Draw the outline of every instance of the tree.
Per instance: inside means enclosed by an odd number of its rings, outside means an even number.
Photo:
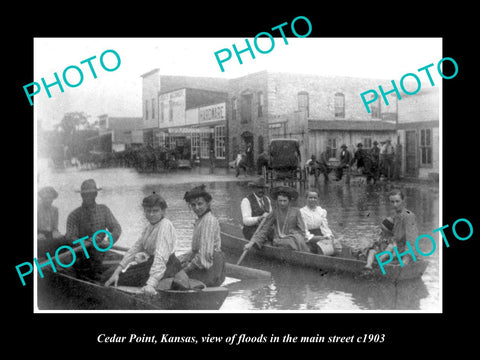
[[[75,134],[80,127],[88,123],[88,116],[83,112],[69,112],[65,113],[61,121],[55,127],[63,132],[63,145],[68,147],[70,155],[76,153],[73,147],[74,142]]]

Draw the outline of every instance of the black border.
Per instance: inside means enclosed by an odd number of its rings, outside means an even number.
[[[234,36],[246,38],[301,15],[308,17],[313,25],[312,37],[443,37],[444,55],[456,59],[460,72],[454,79],[443,81],[443,224],[452,224],[457,218],[468,218],[477,229],[478,215],[472,209],[476,196],[474,186],[476,165],[474,92],[468,90],[468,84],[475,81],[474,56],[468,57],[467,50],[473,43],[468,41],[468,34],[455,33],[455,28],[434,17],[430,8],[423,12],[406,4],[398,4],[392,9],[376,12],[367,4],[359,9],[348,9],[352,17],[338,17],[331,14],[345,13],[346,9],[326,9],[320,4],[298,10],[279,3],[267,9],[266,13],[242,3],[228,3],[219,8],[200,3],[197,10],[186,4],[184,9],[157,8],[151,4],[129,4],[132,10],[112,8],[101,14],[93,7],[79,13],[80,9],[60,15],[43,10],[21,18],[21,24],[31,24],[30,30],[25,29],[11,41],[14,52],[8,59],[7,71],[12,77],[8,90],[14,101],[6,103],[8,118],[4,137],[14,139],[7,148],[15,150],[15,156],[6,156],[6,165],[13,180],[4,185],[15,208],[6,205],[8,235],[3,239],[7,245],[2,266],[7,285],[7,313],[16,314],[9,322],[8,346],[24,351],[17,343],[29,344],[35,352],[47,352],[66,345],[72,353],[93,354],[126,355],[129,351],[146,357],[146,352],[164,356],[163,350],[198,351],[204,349],[211,353],[222,353],[223,349],[281,351],[286,348],[311,350],[320,355],[326,350],[344,350],[363,351],[371,356],[401,352],[406,356],[422,350],[429,354],[443,346],[462,345],[462,350],[474,343],[474,332],[465,327],[475,310],[474,260],[477,232],[467,241],[450,240],[450,248],[443,248],[444,279],[443,286],[444,314],[33,314],[33,286],[21,287],[14,266],[32,257],[31,235],[33,231],[33,112],[25,98],[22,86],[33,81],[33,37],[123,37]],[[224,345],[142,346],[122,344],[98,344],[95,339],[99,333],[128,334],[132,332],[151,334],[204,335],[208,334],[226,336],[232,333],[294,335],[361,335],[365,333],[385,333],[386,341],[382,344],[277,344],[230,347]],[[460,14],[449,12],[450,18]]]

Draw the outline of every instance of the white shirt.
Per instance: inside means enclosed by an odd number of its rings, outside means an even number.
[[[241,204],[242,221],[245,226],[251,226],[256,225],[259,223],[258,221],[260,217],[252,217],[252,212],[250,203],[249,199],[246,197],[242,199]],[[254,192],[254,197],[255,197],[259,205],[262,206],[260,200],[261,200]],[[267,197],[266,196],[270,210],[269,214],[270,213],[272,209],[271,203],[269,198]]]
[[[311,210],[308,206],[305,206],[300,209],[300,211],[306,226],[306,236],[309,241],[314,235],[307,230],[312,229],[320,229],[324,237],[333,237],[333,234],[331,230],[328,225],[327,215],[327,211],[319,206],[316,207],[315,210]]]

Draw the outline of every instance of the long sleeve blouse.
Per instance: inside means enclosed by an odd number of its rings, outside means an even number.
[[[314,235],[308,231],[314,229],[320,229],[324,237],[333,237],[333,233],[329,227],[327,217],[327,211],[319,206],[316,207],[314,211],[307,206],[305,206],[300,209],[301,213],[306,226],[306,234],[307,240],[310,240]]]
[[[164,218],[155,224],[148,224],[143,231],[141,235],[134,245],[129,249],[120,263],[123,268],[127,266],[130,262],[134,260],[136,253],[144,252],[151,256],[154,256],[154,260],[149,272],[150,276],[146,284],[156,287],[166,271],[166,265],[171,254],[175,252],[177,238],[176,231],[171,221],[165,218]]]
[[[192,239],[192,244],[191,251],[187,254],[187,258],[192,265],[200,269],[209,269],[213,264],[213,256],[215,251],[221,251],[221,247],[220,226],[217,218],[209,211],[196,221],[195,221]]]

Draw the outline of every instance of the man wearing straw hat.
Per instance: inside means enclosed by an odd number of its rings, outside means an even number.
[[[94,233],[100,230],[108,230],[112,236],[114,244],[117,241],[121,233],[121,226],[107,206],[102,204],[97,204],[95,200],[100,189],[92,178],[83,182],[79,192],[82,198],[82,202],[81,206],[71,212],[67,219],[66,232],[65,236],[67,240],[71,242],[84,237],[88,236],[90,240]],[[90,257],[87,259],[83,251],[78,253],[78,258],[73,266],[78,278],[96,279],[100,276],[99,269],[104,256],[104,252],[94,251],[89,252]],[[98,235],[95,240],[101,248],[100,235]],[[100,234],[105,236],[105,233]]]
[[[243,199],[241,203],[242,222],[244,226],[242,230],[245,238],[250,240],[261,222],[272,210],[271,200],[265,193],[267,186],[264,178],[260,177],[255,181],[248,183],[248,186],[252,188],[252,192]]]

